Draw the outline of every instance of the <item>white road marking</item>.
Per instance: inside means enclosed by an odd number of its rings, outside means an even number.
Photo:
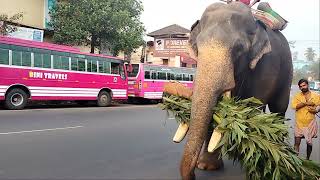
[[[52,131],[61,130],[74,129],[78,128],[82,128],[84,126],[76,126],[72,127],[67,127],[61,128],[45,129],[35,130],[25,131],[9,132],[4,133],[0,133],[0,135],[4,135],[17,134],[29,133],[38,132]]]

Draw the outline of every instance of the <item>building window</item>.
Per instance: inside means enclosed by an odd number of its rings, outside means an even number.
[[[197,66],[197,64],[192,64],[192,68],[196,68]]]
[[[163,59],[163,65],[168,65],[169,64],[169,60],[167,59]]]
[[[187,67],[187,64],[185,63],[181,63],[181,67]]]

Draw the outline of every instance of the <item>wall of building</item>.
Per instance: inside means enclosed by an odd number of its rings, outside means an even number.
[[[10,16],[11,16],[17,13],[22,12],[23,14],[23,19],[18,23],[24,25],[33,27],[41,29],[45,29],[45,0],[0,0],[1,7],[0,9],[0,13],[2,14],[6,14]]]

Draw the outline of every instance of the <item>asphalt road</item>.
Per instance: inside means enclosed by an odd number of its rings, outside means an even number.
[[[31,108],[21,111],[12,111],[0,110],[0,179],[8,178],[13,179],[179,179],[179,164],[184,144],[174,144],[171,140],[177,126],[175,121],[167,118],[166,113],[162,111],[155,105],[117,105],[112,107],[104,108],[91,107],[87,108],[76,107],[62,108]],[[245,179],[238,165],[233,165],[232,161],[225,161],[225,169],[213,172],[196,171],[197,179]],[[319,138],[315,140],[312,158],[320,163]],[[294,112],[289,108],[287,117],[294,119]],[[303,140],[302,152],[301,156],[305,156],[305,144]],[[297,92],[298,88],[293,88],[293,92]],[[294,124],[292,119],[289,124]]]

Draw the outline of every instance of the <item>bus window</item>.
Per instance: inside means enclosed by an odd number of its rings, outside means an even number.
[[[51,68],[51,55],[47,54],[43,54],[43,68]]]
[[[86,72],[84,71],[86,71],[85,64],[85,59],[78,59],[78,69],[77,67],[78,71]]]
[[[155,76],[157,76],[156,72],[152,72],[151,75],[151,79],[157,79],[157,77]]]
[[[195,75],[190,75],[190,81],[193,81],[193,76]]]
[[[158,79],[161,80],[166,80],[166,73],[164,72],[158,72]]]
[[[98,72],[97,67],[98,69],[97,65],[97,61],[93,60],[92,63],[92,72]]]
[[[124,65],[122,63],[120,66],[120,76],[124,81],[126,78],[124,69]]]
[[[146,71],[144,72],[145,74],[145,79],[151,79],[150,75],[150,71]]]
[[[10,65],[9,64],[9,50],[4,49],[0,49],[0,64]]]
[[[183,74],[183,81],[189,81],[189,75],[187,74]]]
[[[132,64],[132,72],[130,72],[128,73],[128,77],[136,77],[138,75],[139,69],[139,64]]]
[[[103,62],[104,68],[105,70],[105,74],[106,73],[110,74],[111,72],[111,63],[109,62]]]
[[[56,69],[61,69],[62,65],[61,67],[61,57],[57,55],[53,55],[53,68]]]
[[[105,73],[104,62],[103,61],[99,61],[99,73]]]
[[[95,60],[87,60],[87,72],[97,72],[97,61]]]
[[[69,58],[64,56],[53,55],[53,61],[54,69],[58,69],[69,70]]]
[[[71,69],[69,67],[69,57],[62,56],[61,59],[61,63],[62,69],[67,70]]]
[[[175,74],[171,73],[173,74],[170,74],[170,80],[175,80]]]
[[[115,63],[111,62],[111,74],[120,74],[120,64],[119,63]]]
[[[25,66],[31,67],[31,53],[29,52],[22,52],[22,64],[20,65]]]
[[[167,79],[165,80],[170,80],[171,73],[167,73]]]
[[[21,65],[21,53],[22,52],[13,50],[12,53],[12,65],[22,66]]]
[[[92,72],[92,60],[87,60],[87,72]]]
[[[42,68],[43,66],[43,61],[42,54],[36,53],[34,53],[34,67],[37,67]]]
[[[71,61],[71,70],[76,71],[78,71],[78,59],[76,58],[72,58]]]
[[[176,74],[176,80],[182,80],[182,74]]]

